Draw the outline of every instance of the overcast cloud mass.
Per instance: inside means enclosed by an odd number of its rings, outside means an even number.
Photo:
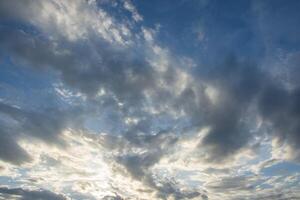
[[[0,200],[179,200],[184,199],[207,200],[289,200],[300,199],[300,6],[300,1],[292,0],[140,0],[0,0]]]

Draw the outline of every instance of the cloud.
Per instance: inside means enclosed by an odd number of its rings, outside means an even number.
[[[5,161],[10,162],[17,165],[24,163],[22,162],[26,162],[30,161],[30,155],[16,143],[15,138],[9,135],[11,134],[5,132],[10,130],[1,129],[0,132],[0,141],[1,146],[0,151],[0,158]]]
[[[16,107],[0,101],[0,109],[1,117],[0,121],[2,125],[0,131],[1,129],[1,152],[0,157],[5,160],[15,164],[20,164],[27,161],[30,161],[30,154],[23,149],[18,145],[17,141],[22,138],[26,138],[30,137],[39,139],[47,143],[56,145],[61,146],[65,145],[64,141],[59,137],[62,131],[68,127],[70,127],[70,122],[72,115],[77,112],[69,113],[53,109],[49,110],[39,111],[40,112],[30,111]],[[73,119],[75,120],[75,116]]]
[[[167,106],[177,113],[181,107],[196,126],[210,126],[210,131],[198,145],[202,148],[207,148],[207,161],[216,162],[221,162],[248,145],[254,135],[249,132],[250,128],[245,113],[252,116],[256,114],[249,112],[257,98],[261,99],[259,103],[258,113],[264,116],[267,111],[262,111],[275,103],[276,98],[265,106],[263,100],[269,96],[266,87],[268,80],[273,81],[276,88],[281,86],[271,79],[254,64],[241,63],[230,56],[226,62],[207,72],[198,72],[199,77],[194,76],[194,81],[190,81],[183,91],[178,96],[168,92],[169,88],[163,88],[159,82],[176,84],[176,80],[172,79],[178,73],[171,68],[163,73],[157,71],[151,63],[146,58],[154,54],[148,54],[145,48],[152,49],[145,44],[137,51],[130,47],[125,47],[119,42],[108,39],[103,32],[97,37],[92,37],[97,29],[86,29],[84,40],[69,41],[57,36],[56,40],[62,44],[49,40],[42,39],[33,33],[2,27],[4,49],[9,51],[24,62],[36,68],[49,67],[60,73],[61,79],[69,86],[93,98],[97,95],[100,90],[104,91],[110,103],[114,97],[116,103],[120,103],[124,106],[117,106],[119,115],[128,115],[128,109],[134,109],[136,114],[146,117],[152,116],[144,111],[146,101],[157,102],[151,106],[155,108],[161,105]],[[205,92],[214,87],[215,93],[219,93],[218,102],[213,102],[210,95]],[[77,2],[73,4],[80,7],[73,10],[77,13],[79,9],[89,10],[93,13],[97,12],[90,7]],[[48,30],[50,25],[31,22],[42,30]],[[70,10],[64,14],[63,19],[69,19]],[[289,95],[288,99],[297,98],[296,91],[294,95]],[[115,28],[113,26],[106,30],[114,32]],[[62,25],[58,21],[53,24],[58,27]],[[290,134],[293,136],[296,130],[292,130]],[[138,47],[140,42],[134,41]],[[86,17],[92,17],[87,12]],[[55,30],[60,35],[61,30]],[[99,14],[105,11],[98,10]],[[229,118],[226,113],[230,113]],[[290,144],[295,148],[295,144]],[[266,97],[258,97],[263,95]],[[266,119],[273,121],[274,119]]]
[[[118,195],[116,196],[106,196],[102,199],[105,200],[123,200],[123,198]]]
[[[208,146],[209,152],[208,160],[214,161],[218,162],[227,157],[233,155],[241,149],[245,147],[249,148],[249,143],[259,132],[251,132],[252,127],[256,127],[256,122],[251,123],[250,119],[255,119],[258,115],[266,126],[271,125],[272,128],[267,133],[283,142],[287,142],[297,152],[298,147],[297,142],[299,138],[295,133],[299,132],[297,128],[298,120],[297,114],[298,106],[298,85],[294,89],[290,89],[283,85],[280,80],[269,75],[268,72],[263,70],[257,66],[246,63],[241,63],[230,57],[225,63],[204,75],[203,79],[206,79],[209,86],[214,88],[218,93],[217,102],[212,105],[208,104],[201,104],[207,108],[205,110],[207,118],[203,122],[210,127],[210,131],[203,139],[198,147]]]
[[[290,91],[281,87],[272,85],[265,88],[259,101],[259,105],[261,114],[263,118],[267,121],[271,123],[275,130],[272,132],[277,139],[279,143],[287,143],[294,151],[288,156],[290,159],[299,160],[299,154],[295,153],[299,151],[299,144],[300,138],[298,134],[300,130],[299,123],[299,110],[300,106],[299,101],[300,97],[298,88]]]
[[[134,6],[133,6],[131,1],[129,0],[125,0],[124,3],[124,8],[130,12],[131,12],[133,19],[138,22],[138,21],[142,21],[143,19],[143,17],[139,14]]]
[[[14,197],[21,200],[37,200],[41,199],[46,200],[64,200],[68,199],[66,198],[62,195],[53,193],[53,192],[45,190],[28,190],[21,188],[13,188],[1,187],[0,190],[0,198],[3,194],[3,197],[8,198],[14,198]]]
[[[139,13],[131,1],[115,1],[107,8],[108,1],[60,1],[56,0],[37,2],[31,0],[21,1],[0,1],[0,56],[7,59],[9,63],[37,73],[53,76],[53,83],[58,95],[63,98],[69,98],[65,104],[50,105],[46,108],[39,109],[13,104],[4,100],[0,102],[0,158],[7,162],[18,165],[35,160],[32,164],[33,170],[26,168],[27,176],[31,176],[45,184],[43,177],[52,177],[49,181],[62,191],[92,198],[120,199],[142,195],[149,198],[198,199],[218,198],[218,194],[225,196],[224,191],[233,190],[247,195],[260,187],[265,191],[269,188],[260,182],[266,181],[264,177],[246,177],[244,169],[237,169],[243,162],[248,163],[250,151],[258,154],[264,139],[273,140],[273,151],[284,148],[285,156],[281,159],[300,160],[300,141],[299,132],[300,94],[298,76],[299,55],[295,52],[287,60],[290,66],[286,69],[291,77],[287,82],[257,61],[248,61],[238,55],[226,56],[227,52],[217,57],[214,66],[202,64],[190,58],[174,54],[157,39],[158,31],[146,27],[142,24],[146,20]],[[25,190],[20,188],[12,189],[2,187],[1,193],[18,195],[24,199],[37,198],[41,195],[51,195],[51,192]],[[192,179],[184,184],[177,180],[180,173],[212,174],[220,176],[219,181],[214,177],[201,177],[201,183],[194,187]],[[260,169],[275,162],[273,158],[269,162],[253,160],[261,163]],[[70,103],[74,97],[70,94],[75,94],[80,101],[79,105]],[[205,26],[205,42],[209,41],[210,35]],[[79,181],[72,187],[66,182]],[[273,198],[284,198],[277,194]],[[204,191],[204,187],[210,188],[208,192]],[[65,149],[55,149],[62,145]],[[234,169],[230,171],[228,162]]]

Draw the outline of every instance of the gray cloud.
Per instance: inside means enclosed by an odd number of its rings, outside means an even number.
[[[30,161],[30,157],[28,153],[17,144],[15,140],[16,140],[14,136],[12,136],[8,133],[6,133],[6,131],[10,131],[2,128],[0,130],[0,158],[5,161],[10,162],[17,165],[24,163],[22,162],[26,162]]]
[[[117,195],[115,196],[106,196],[101,200],[123,200],[123,198],[121,196]]]
[[[148,172],[148,168],[155,164],[159,159],[160,159],[161,155],[159,152],[153,152],[148,153],[144,153],[139,155],[126,155],[122,157],[118,158],[118,161],[125,166],[127,170],[134,178],[142,180],[143,179],[144,179]]]
[[[16,198],[22,200],[65,200],[68,199],[62,195],[53,193],[53,192],[46,190],[28,190],[21,188],[14,188],[0,187],[0,197],[2,196],[8,199],[14,199]]]
[[[177,200],[184,199],[195,199],[193,198],[205,200],[209,198],[208,197],[206,194],[202,194],[199,192],[191,190],[192,191],[187,190],[183,190],[179,188],[179,186],[175,183],[171,181],[167,181],[169,182],[161,182],[159,186],[157,185],[155,185],[155,187],[158,191],[157,197],[159,198],[166,199],[170,197],[171,197]]]
[[[300,146],[299,145],[300,139],[299,135],[300,127],[300,123],[299,119],[300,113],[300,92],[299,88],[292,90],[288,90],[278,86],[270,85],[263,90],[262,94],[259,99],[259,109],[262,116],[266,121],[271,123],[275,130],[272,133],[283,143],[287,142],[294,150],[299,150]],[[294,159],[299,161],[300,155],[293,155]]]
[[[252,176],[252,178],[243,176],[239,176],[237,177],[228,177],[222,178],[219,182],[215,183],[213,183],[210,185],[208,185],[208,188],[213,189],[215,192],[220,191],[218,192],[223,192],[227,190],[234,190],[238,191],[243,190],[254,190],[255,186],[255,179],[254,181]]]
[[[257,66],[246,63],[241,63],[231,56],[225,63],[217,67],[210,72],[207,77],[207,81],[212,83],[220,92],[218,105],[210,107],[207,111],[207,124],[211,126],[211,130],[200,145],[211,146],[211,161],[219,162],[238,151],[240,149],[247,145],[253,135],[249,132],[250,128],[247,116],[254,115],[249,111],[259,93],[264,82],[264,76]]]
[[[298,85],[294,84],[293,88],[288,88],[276,77],[272,77],[268,71],[262,69],[257,66],[237,61],[235,58],[230,58],[227,62],[213,69],[207,73],[202,74],[202,78],[220,91],[220,96],[218,96],[218,104],[213,106],[208,103],[201,105],[206,108],[205,111],[204,125],[209,125],[211,128],[210,132],[205,137],[199,147],[208,146],[211,152],[209,152],[210,156],[209,161],[217,162],[221,161],[229,156],[234,154],[244,147],[249,147],[249,143],[256,134],[263,134],[260,132],[251,132],[250,130],[257,125],[254,119],[258,116],[262,117],[264,124],[272,127],[267,133],[274,137],[278,137],[282,142],[286,142],[295,150],[299,149],[299,137],[297,133],[299,132],[299,119],[298,115],[299,105]]]
[[[62,146],[66,144],[64,142],[59,136],[63,130],[71,125],[71,119],[74,119],[73,124],[76,120],[76,116],[77,112],[68,112],[52,109],[40,111],[30,111],[20,108],[18,108],[2,102],[0,102],[0,111],[1,115],[0,122],[2,125],[0,129],[1,133],[1,149],[0,158],[15,164],[21,164],[22,162],[29,161],[30,157],[27,152],[20,147],[17,143],[18,139],[24,137],[31,137],[39,139],[47,143]]]
[[[20,2],[13,0],[11,1],[1,1],[0,4],[0,10],[1,14],[0,15],[0,19],[7,19],[22,20],[23,17],[33,15],[33,13],[30,13],[30,9],[27,9],[31,6],[33,8],[37,8],[42,5],[40,3],[34,4],[33,4],[31,0],[27,0]],[[13,9],[14,7],[15,9],[15,10]],[[18,12],[15,11],[17,10]]]
[[[139,180],[157,192],[157,196],[164,199],[171,196],[176,199],[209,198],[201,192],[181,190],[175,183],[166,181],[158,185],[152,177],[151,168],[165,156],[178,153],[173,149],[181,140],[181,136],[189,131],[209,127],[209,132],[198,144],[198,152],[205,152],[208,156],[199,158],[208,162],[219,163],[227,160],[246,148],[250,148],[254,137],[264,133],[252,130],[258,117],[262,118],[263,125],[272,127],[268,134],[291,146],[295,152],[294,159],[300,161],[300,139],[299,135],[300,97],[299,82],[295,79],[299,75],[297,55],[293,61],[294,66],[287,69],[292,76],[291,83],[293,87],[288,87],[266,70],[257,65],[229,56],[225,62],[215,67],[197,67],[191,70],[178,67],[177,58],[165,58],[170,63],[166,71],[157,71],[151,62],[150,50],[152,46],[136,38],[127,46],[120,42],[106,38],[105,34],[101,34],[79,22],[85,31],[82,37],[70,38],[68,23],[64,30],[55,18],[51,24],[33,20],[35,12],[43,7],[41,3],[10,1],[1,1],[0,6],[0,16],[2,20],[12,19],[18,21],[19,27],[12,27],[4,23],[0,27],[0,55],[10,57],[15,64],[29,66],[33,69],[55,74],[63,84],[87,98],[85,102],[92,114],[99,115],[104,114],[104,108],[108,109],[110,120],[117,124],[121,137],[116,137],[111,133],[102,141],[108,150],[116,150],[115,161],[126,169],[132,178]],[[1,121],[0,136],[0,158],[14,164],[20,164],[30,160],[30,152],[27,152],[18,145],[17,140],[23,137],[34,137],[51,144],[64,144],[60,137],[60,132],[76,123],[79,129],[84,127],[75,118],[81,111],[63,111],[59,109],[53,109],[38,111],[29,111],[24,108],[18,108],[5,103],[0,103],[0,111],[4,117]],[[232,189],[243,190],[252,189],[242,177],[237,179],[224,179],[219,185],[210,187],[216,190]],[[180,73],[187,73],[189,80],[180,92],[176,87]],[[122,39],[121,35],[114,29],[106,27],[105,31]],[[217,94],[214,101],[207,93],[211,87]],[[64,10],[63,6],[55,4],[55,8]],[[136,148],[144,153],[135,153]],[[106,198],[121,199],[120,196]],[[183,126],[176,126],[184,120]],[[72,27],[77,27],[77,20]],[[14,193],[21,193],[18,189]]]
[[[147,118],[151,116],[144,112],[145,92],[150,91],[155,95],[150,96],[157,105],[164,104],[176,111],[183,109],[190,118],[195,126],[210,126],[211,130],[199,146],[206,146],[210,149],[208,161],[219,162],[234,154],[249,144],[253,135],[250,131],[248,119],[256,114],[249,111],[259,98],[258,114],[266,117],[267,109],[278,101],[289,101],[293,105],[287,106],[286,110],[297,109],[297,90],[281,100],[275,96],[280,94],[280,90],[274,92],[277,94],[269,94],[273,88],[268,89],[269,81],[273,82],[275,89],[281,87],[277,81],[272,79],[256,66],[252,64],[242,63],[231,57],[223,64],[212,69],[208,72],[200,72],[193,82],[178,96],[172,94],[158,85],[158,77],[163,77],[152,69],[150,65],[145,59],[145,54],[132,49],[117,48],[100,38],[82,43],[70,43],[63,40],[64,48],[74,50],[70,53],[64,54],[58,50],[56,46],[49,41],[44,40],[29,33],[25,33],[21,31],[11,30],[2,27],[3,42],[5,50],[9,50],[18,58],[37,68],[43,67],[50,67],[59,72],[62,79],[67,85],[78,90],[91,97],[95,96],[100,89],[104,89],[107,93],[107,102],[112,102],[113,97],[117,99],[116,104],[120,102],[124,104],[123,108],[116,106],[122,116],[129,116],[134,113],[141,117]],[[283,111],[289,118],[289,127],[281,125],[274,127],[282,131],[294,127],[284,138],[289,142],[297,141],[297,112]],[[207,84],[216,88],[221,93],[217,105],[213,105],[205,96],[204,91]],[[177,80],[168,78],[175,76],[174,72],[168,70],[169,76],[164,80],[171,83]],[[269,120],[277,124],[275,117],[269,115]],[[135,137],[126,137],[134,143]],[[264,99],[273,98],[272,103]],[[200,80],[200,86],[193,86],[198,83]],[[282,89],[283,94],[287,89]],[[292,146],[297,147],[296,142]],[[279,106],[273,105],[275,109]],[[134,132],[129,134],[137,135]],[[200,101],[195,101],[199,97]],[[95,48],[101,46],[104,48]]]

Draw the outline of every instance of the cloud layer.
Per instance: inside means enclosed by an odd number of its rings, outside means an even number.
[[[37,2],[30,0],[22,1],[0,1],[0,56],[2,65],[0,79],[0,198],[23,199],[236,199],[299,199],[300,124],[299,59],[299,39],[292,28],[297,22],[294,11],[288,12],[288,8],[299,6],[297,2],[290,2],[283,6],[279,2],[269,9],[269,2],[234,3],[227,5],[217,1],[167,3],[169,9],[164,9],[156,4],[150,5],[128,0],[101,1],[87,0],[63,1],[53,0]],[[177,25],[168,21],[163,15],[173,16],[178,12]],[[277,11],[282,18],[293,19],[286,25],[273,13]],[[271,25],[273,21],[286,31]],[[149,12],[157,15],[153,19],[148,16]],[[200,19],[197,13],[202,13]],[[262,52],[258,57],[256,52]]]

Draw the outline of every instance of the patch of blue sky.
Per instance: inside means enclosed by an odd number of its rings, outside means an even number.
[[[27,109],[35,109],[49,107],[54,106],[61,103],[57,97],[54,90],[52,85],[56,80],[56,76],[50,71],[46,73],[41,73],[36,70],[30,70],[26,67],[22,66],[22,64],[14,63],[10,58],[6,57],[2,57],[2,61],[0,77],[1,83],[0,98],[8,100],[19,106],[26,106]],[[27,100],[30,99],[30,101]]]
[[[300,166],[299,164],[285,161],[281,161],[283,162],[278,163],[266,168],[262,169],[262,174],[266,176],[284,176],[293,175],[300,172]]]

